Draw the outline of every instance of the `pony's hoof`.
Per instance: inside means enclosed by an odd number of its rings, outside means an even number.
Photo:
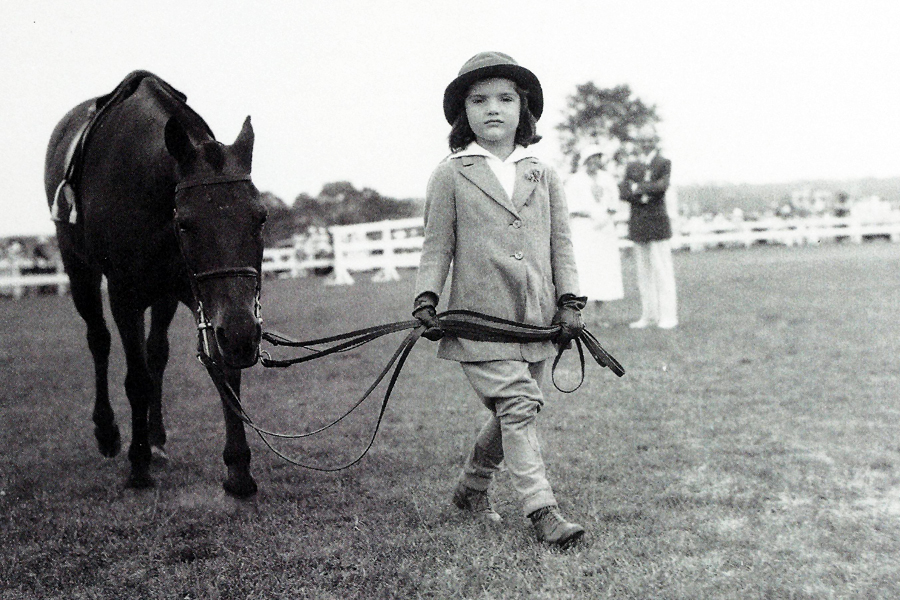
[[[223,482],[223,488],[227,494],[239,499],[246,499],[256,494],[258,487],[253,478],[248,476],[243,478],[230,477]]]
[[[98,448],[102,456],[109,458],[117,456],[121,449],[121,438],[119,429],[117,424],[113,424],[111,428],[105,428],[95,427],[94,433],[98,444]]]
[[[155,480],[147,473],[136,473],[132,472],[126,482],[126,488],[133,489],[147,489],[155,486]]]
[[[169,456],[165,450],[162,446],[151,445],[151,463],[156,464],[162,465],[167,464],[169,460]]]

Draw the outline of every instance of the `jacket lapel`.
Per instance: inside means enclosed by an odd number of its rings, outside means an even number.
[[[538,182],[543,174],[537,160],[533,158],[527,158],[516,162],[516,176],[513,195],[512,202],[516,209],[520,209],[526,202],[532,193]]]
[[[514,214],[517,214],[515,207],[494,174],[488,166],[484,157],[474,156],[465,156],[460,159],[460,165],[458,169],[461,174],[499,204]]]

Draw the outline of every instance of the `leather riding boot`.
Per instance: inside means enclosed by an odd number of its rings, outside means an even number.
[[[584,535],[585,531],[580,525],[566,521],[556,506],[540,508],[529,515],[539,541],[564,548],[574,543]]]
[[[459,509],[469,511],[477,518],[488,524],[498,524],[502,522],[502,517],[492,508],[486,491],[472,489],[466,486],[462,483],[459,483],[454,493],[452,501]]]

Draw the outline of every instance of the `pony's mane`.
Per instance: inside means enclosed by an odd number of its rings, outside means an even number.
[[[191,138],[198,142],[216,139],[214,133],[204,119],[187,104],[187,97],[158,76],[145,71],[136,71],[128,77],[139,75],[138,85],[144,81],[166,111],[179,120]]]

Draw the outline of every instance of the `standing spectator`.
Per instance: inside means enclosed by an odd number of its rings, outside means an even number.
[[[600,325],[608,325],[601,320],[603,302],[622,299],[624,295],[618,236],[615,229],[614,215],[619,201],[619,190],[614,176],[605,169],[615,150],[611,143],[603,145],[589,145],[581,151],[579,169],[569,179],[566,185],[566,195],[570,216],[570,227],[581,288],[581,292],[595,308],[585,310],[585,317],[595,319]]]
[[[631,328],[642,329],[654,324],[663,329],[672,329],[678,325],[676,291],[670,241],[672,229],[665,202],[665,195],[670,182],[671,161],[661,156],[657,146],[659,139],[652,125],[645,125],[633,133],[632,137],[638,151],[638,159],[627,165],[624,179],[620,187],[622,199],[630,204],[631,212],[628,227],[629,238],[634,242],[634,247],[642,312],[639,320],[630,324]]]
[[[850,208],[849,195],[845,192],[838,192],[836,203],[834,209],[834,217],[843,218],[850,216]]]

